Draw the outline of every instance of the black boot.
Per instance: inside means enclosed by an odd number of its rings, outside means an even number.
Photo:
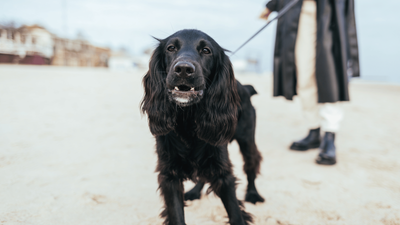
[[[336,149],[334,144],[335,138],[335,133],[330,132],[326,132],[321,144],[320,148],[320,152],[316,160],[316,163],[324,165],[332,165],[336,164]]]
[[[304,151],[308,150],[309,149],[318,148],[320,145],[320,128],[316,128],[318,129],[314,129],[310,130],[308,136],[303,139],[292,143],[292,144],[290,147],[291,150]]]

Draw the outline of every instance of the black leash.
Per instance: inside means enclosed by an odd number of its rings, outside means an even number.
[[[280,18],[281,17],[295,5],[299,0],[293,0],[288,4],[280,11],[279,12],[277,16],[271,20],[266,23],[268,24],[265,25],[251,37],[235,51],[230,55],[232,56],[238,51],[251,40],[256,36],[264,29],[273,21]]]

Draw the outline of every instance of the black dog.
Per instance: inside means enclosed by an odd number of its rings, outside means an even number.
[[[183,181],[189,179],[198,182],[195,188],[186,194],[187,199],[200,198],[200,192],[205,182],[210,182],[210,190],[215,192],[221,199],[227,211],[230,224],[240,225],[249,224],[252,220],[251,216],[245,212],[241,203],[236,197],[236,180],[232,171],[232,165],[228,156],[227,143],[236,138],[245,162],[244,169],[248,178],[248,185],[246,200],[254,203],[265,201],[257,192],[254,181],[259,171],[261,156],[254,142],[255,124],[255,111],[250,100],[251,95],[256,93],[252,86],[243,86],[235,80],[230,60],[221,47],[209,36],[199,30],[182,30],[163,40],[158,40],[159,44],[153,54],[149,64],[149,70],[143,79],[145,94],[141,105],[142,111],[148,115],[150,131],[156,138],[156,145],[158,157],[158,163],[157,167],[159,187],[165,202],[165,208],[161,215],[165,220],[164,225],[184,225],[184,192]]]

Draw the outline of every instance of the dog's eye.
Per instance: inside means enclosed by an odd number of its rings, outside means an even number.
[[[211,52],[212,51],[208,48],[203,48],[202,51],[202,53],[206,54],[210,54]]]
[[[167,49],[167,51],[172,52],[174,52],[176,48],[174,47],[176,46],[169,46]]]

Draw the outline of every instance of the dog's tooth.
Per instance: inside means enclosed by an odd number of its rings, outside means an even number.
[[[175,90],[179,91],[179,89],[176,85],[175,88]]]
[[[194,91],[194,87],[193,86],[190,90],[190,91]]]

